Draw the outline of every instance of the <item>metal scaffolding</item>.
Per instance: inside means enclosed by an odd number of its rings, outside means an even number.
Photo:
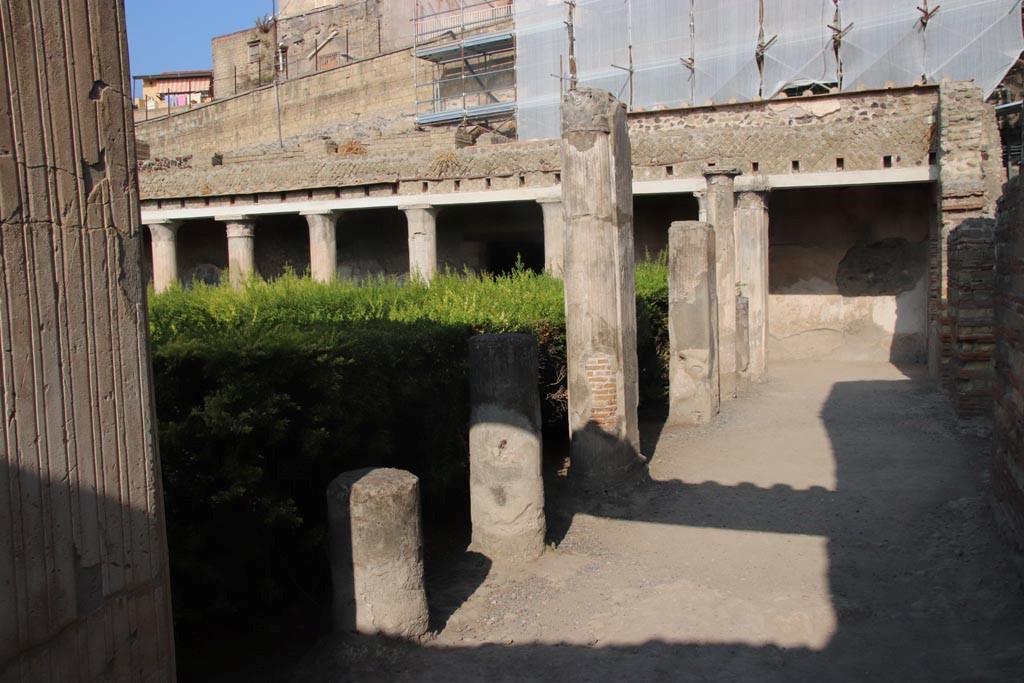
[[[944,78],[959,80],[972,79],[990,94],[1024,50],[1021,26],[1021,0],[858,0],[572,0],[515,0],[517,123],[519,139],[558,137],[560,94],[568,75],[564,72],[568,51],[566,21],[571,8],[578,82],[615,93],[632,107],[696,105],[776,97],[781,91],[836,88],[845,90],[938,82]]]
[[[416,59],[431,62],[430,78],[424,78],[419,64],[414,65],[414,84],[416,95],[416,121],[423,125],[471,121],[482,122],[508,121],[514,117],[516,93],[515,66],[515,35],[512,25],[513,8],[510,0],[417,0],[415,20],[413,53]]]

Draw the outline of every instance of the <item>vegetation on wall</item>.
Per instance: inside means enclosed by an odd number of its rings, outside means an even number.
[[[150,321],[174,599],[179,621],[269,613],[284,604],[323,607],[329,586],[325,548],[325,489],[330,480],[342,471],[373,464],[408,469],[421,478],[426,516],[466,510],[468,482],[468,398],[464,364],[470,336],[484,332],[528,332],[538,339],[543,412],[547,425],[564,429],[565,407],[564,307],[561,281],[520,269],[504,276],[449,274],[437,277],[430,287],[391,279],[324,285],[291,274],[269,283],[254,280],[237,293],[226,286],[176,289],[150,297]],[[638,268],[638,341],[643,399],[654,404],[664,395],[664,350],[667,293],[664,263],[645,263]]]

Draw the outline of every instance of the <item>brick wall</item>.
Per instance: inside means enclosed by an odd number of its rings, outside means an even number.
[[[951,355],[948,387],[956,412],[962,417],[991,416],[993,402],[991,359],[994,342],[993,304],[994,294],[994,220],[986,218],[966,219],[949,234],[948,245],[948,312],[951,328]]]
[[[929,368],[932,375],[948,385],[950,381],[950,361],[952,357],[952,329],[947,307],[947,241],[950,233],[966,219],[976,217],[993,217],[1005,174],[1002,164],[1000,141],[992,107],[984,102],[982,90],[970,82],[945,82],[940,86],[939,105],[939,220],[933,229],[929,262]]]
[[[994,473],[994,507],[1001,526],[1013,544],[1020,567],[1024,572],[1024,186],[1018,176],[1008,183],[1000,205],[996,228],[995,324],[996,328],[993,368],[995,380],[994,424],[995,428]]]
[[[342,121],[352,121],[362,118],[411,116],[414,111],[413,85],[410,76],[410,57],[407,51],[401,51],[285,82],[279,85],[282,136],[287,137]],[[260,89],[198,107],[187,112],[137,124],[137,138],[149,147],[151,157],[194,155],[198,157],[250,145],[277,141],[275,86],[266,86]]]

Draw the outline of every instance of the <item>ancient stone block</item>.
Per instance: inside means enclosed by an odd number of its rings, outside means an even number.
[[[565,290],[568,369],[570,448],[573,476],[604,480],[621,478],[644,462],[639,450],[634,259],[630,149],[624,106],[605,91],[582,88],[568,92],[562,101],[562,196],[565,220]]]
[[[494,560],[522,560],[535,558],[543,552],[545,532],[544,497],[542,474],[542,445],[536,344],[532,336],[521,334],[476,335],[470,340],[469,360],[471,411],[470,426],[470,491],[472,526],[472,548]]]
[[[336,629],[367,634],[379,634],[398,637],[417,637],[426,633],[428,626],[428,609],[423,579],[423,559],[419,483],[419,479],[407,471],[385,468],[369,468],[344,473],[332,481],[327,490],[334,620]]]
[[[672,223],[669,232],[669,322],[670,356],[669,368],[670,424],[694,425],[708,422],[719,412],[720,404],[718,360],[718,323],[715,233],[710,225],[700,222],[684,221]]]

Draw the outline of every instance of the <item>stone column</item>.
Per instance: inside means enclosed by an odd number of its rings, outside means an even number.
[[[707,193],[704,191],[698,191],[693,193],[694,198],[697,200],[698,206],[698,221],[703,222],[707,222]]]
[[[178,279],[177,248],[176,249],[177,232],[181,224],[181,221],[162,221],[148,223],[151,236],[151,247],[154,289],[158,293],[165,291]]]
[[[721,397],[724,401],[735,397],[737,392],[736,338],[736,298],[737,294],[736,253],[734,227],[734,178],[741,173],[737,168],[706,166],[704,172],[707,183],[707,210],[708,222],[714,227],[717,257],[716,262],[717,290],[719,313],[719,362]]]
[[[327,491],[334,620],[337,630],[400,637],[417,637],[426,633],[428,626],[428,609],[423,577],[423,558],[419,485],[419,479],[407,471],[387,468],[369,468],[341,474],[330,483]]]
[[[737,279],[740,283],[740,291],[749,301],[748,329],[749,333],[749,362],[746,375],[750,381],[763,381],[766,375],[767,365],[767,346],[769,282],[768,261],[769,256],[768,213],[766,202],[766,189],[740,191],[738,198],[736,213],[736,233]]]
[[[718,362],[718,320],[715,235],[711,225],[701,222],[681,221],[671,223],[669,234],[669,266],[670,412],[669,421],[674,424],[694,425],[709,422],[720,410]]]
[[[338,261],[337,254],[336,223],[338,212],[329,211],[327,212],[304,212],[300,215],[305,217],[308,223],[309,237],[310,269],[312,278],[319,282],[330,282],[335,281]]]
[[[228,263],[230,283],[236,289],[252,276],[255,271],[254,236],[255,232],[255,221],[245,216],[241,217],[217,218],[216,220],[224,222],[226,227],[228,246]]]
[[[484,334],[471,337],[469,351],[469,374],[471,407],[470,430],[470,488],[472,531],[472,549],[496,560],[530,560],[542,555],[544,549],[545,527],[540,404],[538,389],[537,346],[532,336],[524,334]]]
[[[428,204],[401,207],[405,214],[408,222],[409,268],[410,278],[429,283],[436,273],[437,267],[437,245],[436,218],[438,209]]]
[[[148,335],[143,246],[123,2],[117,1],[46,0],[42,2],[0,2],[0,242],[0,404],[3,413],[0,462],[0,681],[175,681],[175,666],[161,478]]]
[[[563,208],[561,197],[545,197],[537,200],[541,207],[543,213],[544,235],[545,270],[549,274],[558,278],[562,277],[564,270],[565,247],[564,234],[565,230]]]
[[[736,300],[737,325],[736,340],[736,353],[738,377],[745,382],[749,379],[748,373],[750,358],[750,304],[746,296],[740,295]]]
[[[565,296],[569,405],[570,451],[573,475],[611,481],[642,465],[637,418],[638,386],[630,144],[626,128],[625,107],[607,92],[587,87],[568,92],[562,100],[562,192],[565,220]]]

